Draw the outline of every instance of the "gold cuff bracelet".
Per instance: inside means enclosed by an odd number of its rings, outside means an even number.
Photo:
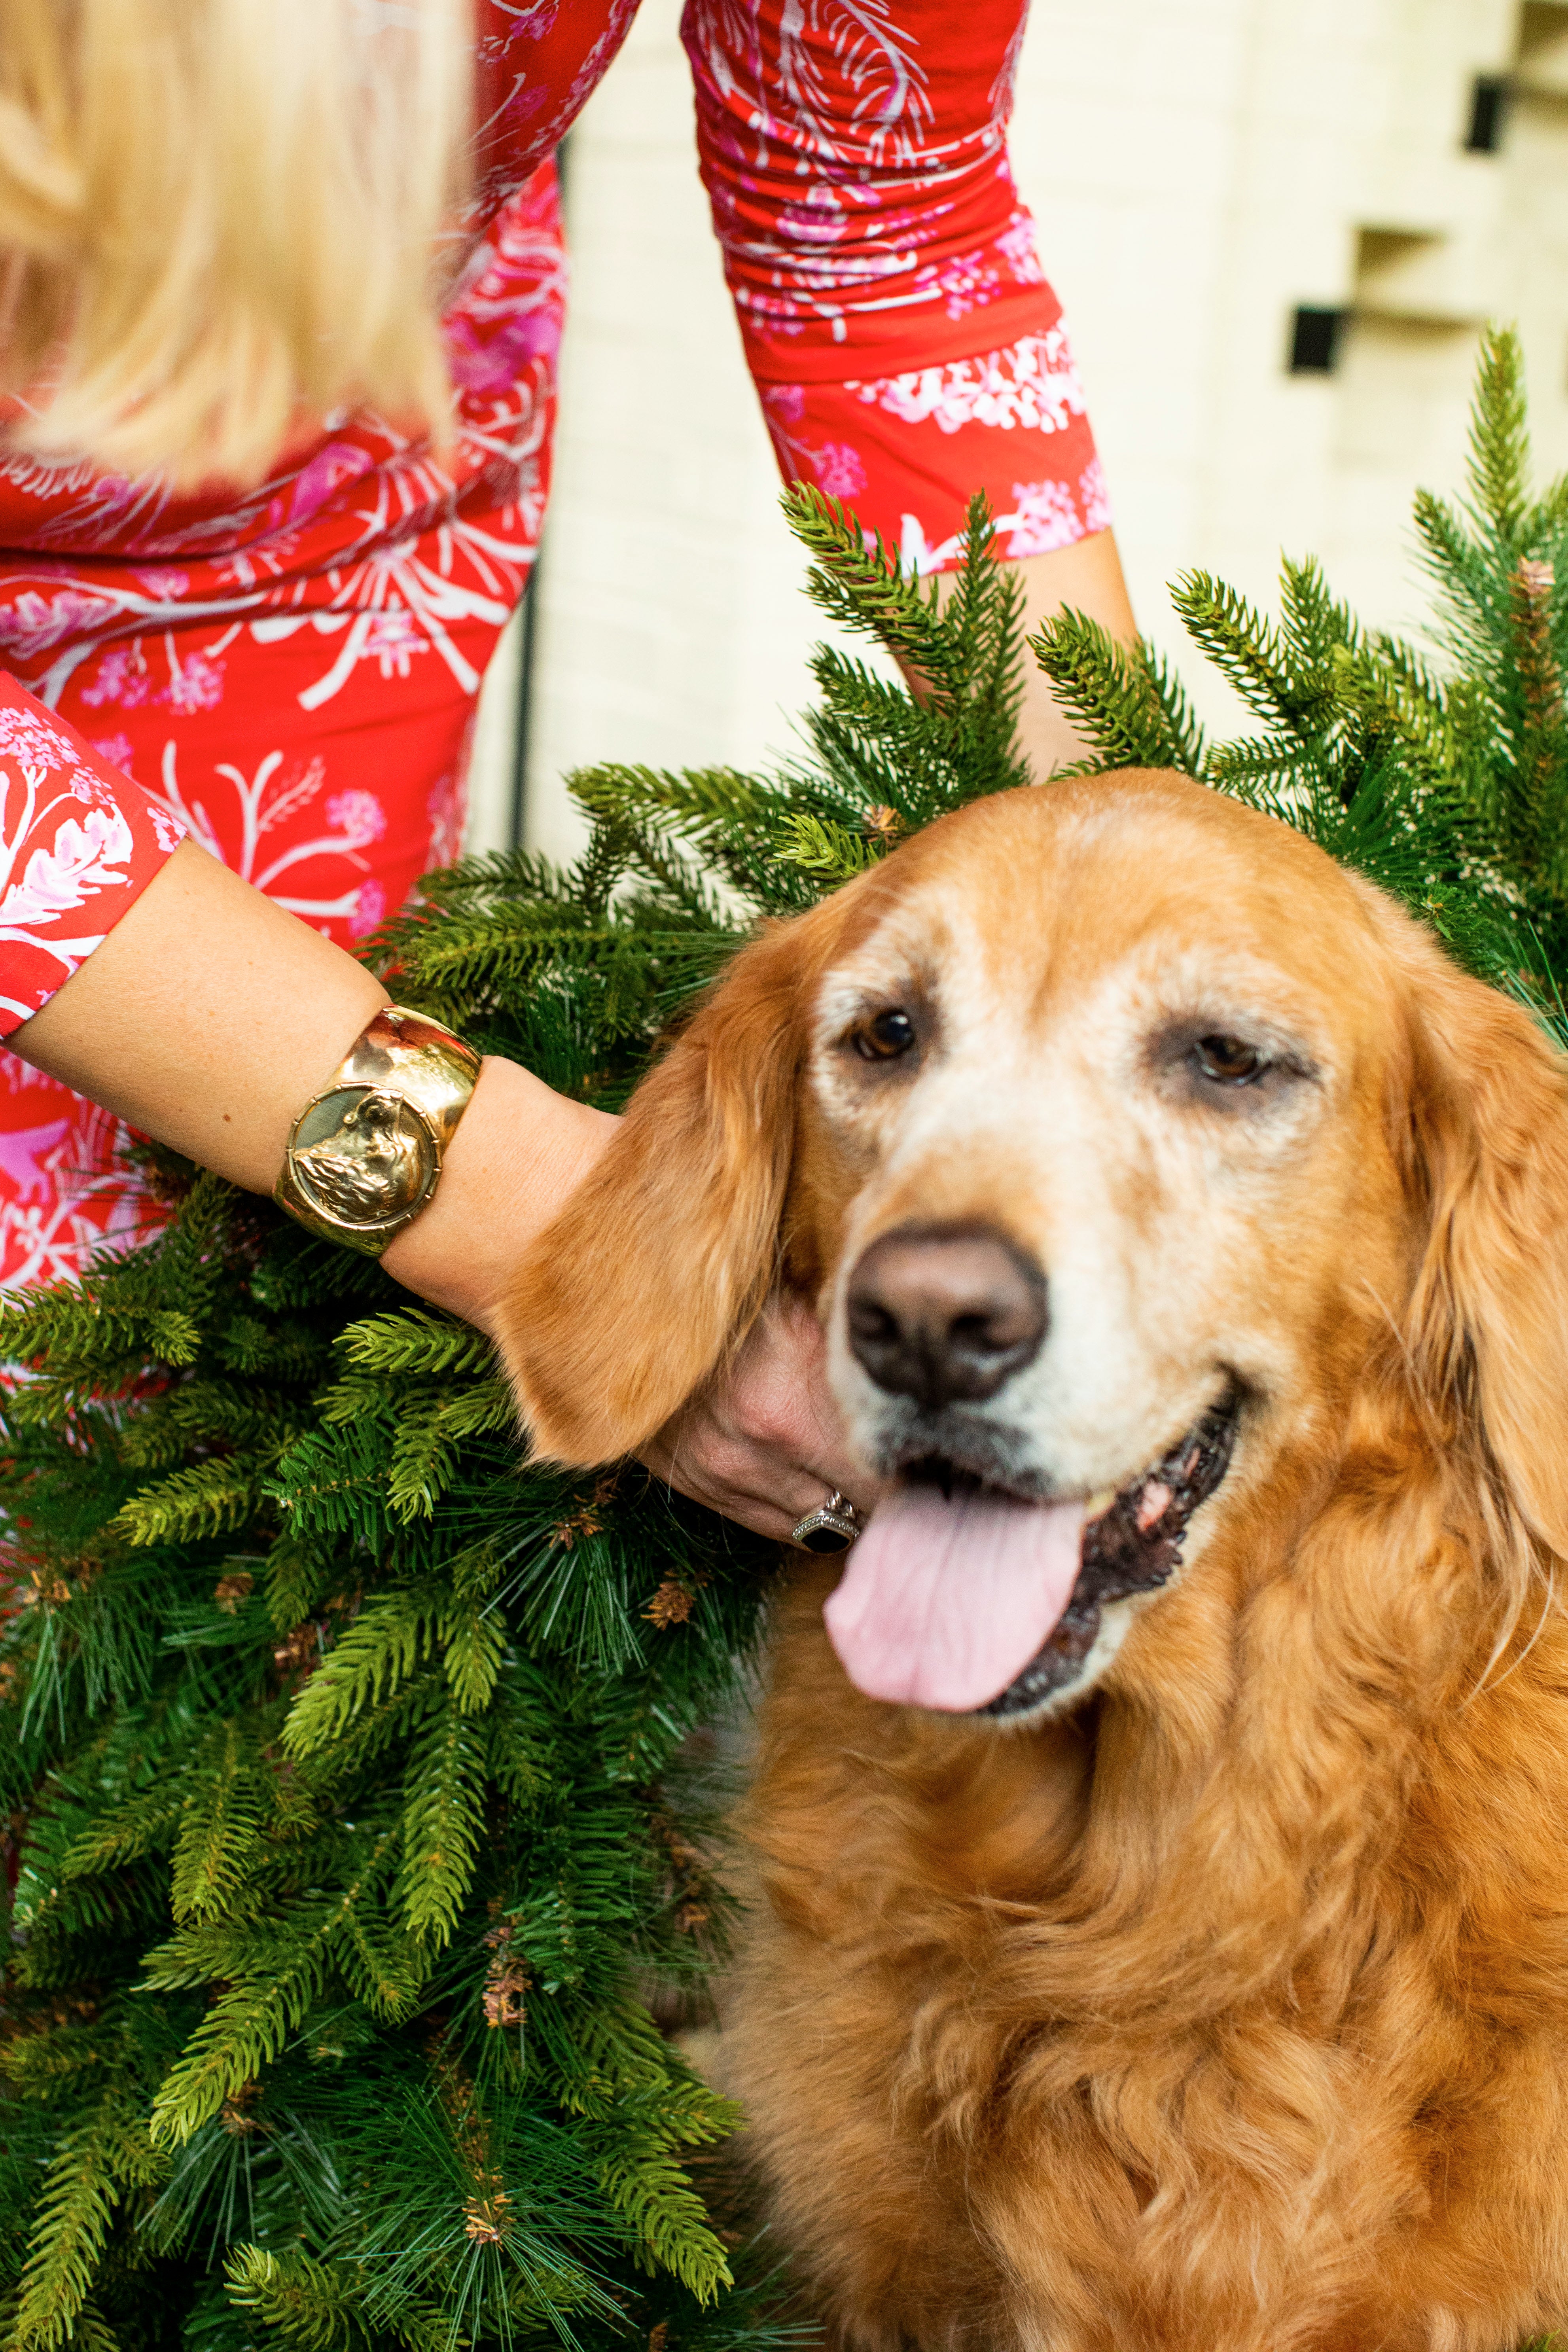
[[[327,1086],[309,1101],[293,1123],[274,1198],[282,1208],[314,1233],[378,1257],[395,1234],[426,1206],[439,1177],[444,1153],[467,1106],[479,1075],[480,1057],[447,1028],[422,1013],[388,1004],[367,1025]]]

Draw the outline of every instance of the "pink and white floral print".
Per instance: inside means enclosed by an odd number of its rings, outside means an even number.
[[[162,868],[167,849],[145,802],[82,739],[0,673],[0,1036],[7,1035],[37,1011],[101,941],[105,932]]]
[[[913,425],[930,420],[949,436],[972,423],[1001,430],[1050,434],[1064,431],[1071,420],[1085,415],[1086,404],[1065,329],[1058,323],[1044,335],[1028,336],[1003,349],[868,382],[847,381],[844,389],[857,400]]]
[[[137,1187],[112,1158],[115,1120],[9,1055],[0,1055],[0,1199],[4,1203],[5,1280],[11,1286],[70,1278],[109,1238],[135,1232],[141,1202]]]
[[[384,680],[377,663],[361,664],[321,711],[300,708],[320,667],[318,640],[296,631],[266,651],[273,698],[253,713],[233,699],[181,708],[164,696],[170,656],[162,634],[145,642],[147,692],[127,709],[99,695],[100,656],[76,670],[56,714],[3,683],[0,737],[29,753],[46,746],[61,761],[52,785],[68,795],[60,807],[35,804],[37,852],[11,857],[16,893],[6,906],[0,849],[0,926],[25,907],[32,957],[0,934],[0,988],[19,971],[27,994],[0,1010],[0,1034],[37,1008],[162,865],[184,833],[342,945],[371,935],[426,871],[457,855],[462,826],[462,782],[472,699],[451,690],[429,694],[419,664]],[[135,1235],[149,1213],[137,1184],[111,1157],[115,1124],[51,1080],[0,1052],[0,1282],[51,1278],[78,1270],[91,1249]],[[11,761],[0,754],[0,835],[11,843],[20,808]],[[482,669],[493,631],[458,624],[458,648],[475,673]],[[185,672],[212,633],[174,633],[174,661]],[[132,828],[132,852],[123,869],[113,861],[121,823]],[[110,707],[121,721],[112,736],[98,732]],[[230,669],[229,693],[247,680]]]
[[[1068,485],[1054,479],[1014,485],[1014,510],[1003,520],[1007,531],[1006,552],[1014,560],[1046,553],[1074,543],[1084,532],[1080,507]]]

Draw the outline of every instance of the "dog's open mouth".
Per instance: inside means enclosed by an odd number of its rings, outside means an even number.
[[[828,1632],[852,1680],[870,1696],[1001,1719],[1027,1713],[1078,1678],[1100,1633],[1105,1604],[1163,1586],[1179,1564],[1187,1523],[1226,1475],[1240,1409],[1234,1391],[1211,1409],[1149,1469],[1108,1498],[1047,1503],[1007,1492],[935,1458],[910,1465],[899,1487],[878,1507],[826,1610]]]
[[[1183,1538],[1193,1512],[1219,1486],[1228,1466],[1236,1433],[1237,1407],[1234,1394],[1212,1410],[1142,1478],[1117,1492],[1110,1505],[1084,1528],[1079,1570],[1066,1609],[1046,1643],[1027,1666],[996,1696],[976,1712],[1004,1718],[1027,1711],[1076,1678],[1100,1630],[1103,1604],[1163,1586],[1181,1561]]]

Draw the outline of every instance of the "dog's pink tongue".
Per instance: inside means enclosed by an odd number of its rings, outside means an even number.
[[[1080,1502],[1037,1506],[969,1490],[947,1500],[935,1486],[901,1487],[877,1507],[863,1535],[849,1551],[843,1579],[825,1607],[825,1619],[834,1648],[856,1686],[873,1698],[958,1713],[983,1706],[1006,1688],[1043,1646],[1066,1608],[1079,1572],[1085,1507]]]

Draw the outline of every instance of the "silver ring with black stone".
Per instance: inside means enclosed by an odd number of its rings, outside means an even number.
[[[805,1516],[792,1530],[791,1541],[816,1554],[826,1556],[847,1551],[863,1530],[857,1508],[837,1490],[834,1490],[820,1506]]]

